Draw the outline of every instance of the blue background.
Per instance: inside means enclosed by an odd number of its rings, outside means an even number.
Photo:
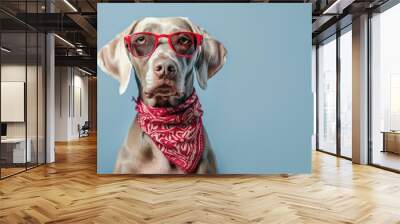
[[[311,84],[311,4],[264,4],[260,3],[244,4],[117,4],[99,3],[98,8],[98,49],[105,45],[135,20],[144,17],[185,16],[205,29],[212,36],[224,44],[228,52],[226,65],[208,83],[208,87],[204,92],[195,83],[204,112],[204,123],[217,159],[218,173],[236,174],[297,173],[311,172],[311,141],[313,118]],[[98,68],[98,173],[103,174],[112,173],[118,152],[127,134],[130,125],[135,116],[134,105],[130,98],[137,95],[136,83],[132,73],[128,89],[121,97],[118,92],[119,83]]]

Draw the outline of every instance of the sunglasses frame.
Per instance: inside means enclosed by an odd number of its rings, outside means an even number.
[[[169,47],[174,51],[176,55],[180,57],[189,58],[193,57],[194,54],[202,43],[204,37],[200,34],[192,32],[176,32],[168,34],[158,34],[150,32],[137,32],[139,33],[134,33],[130,35],[126,35],[124,38],[125,44],[127,47],[129,52],[135,57],[141,58],[142,57],[148,57],[152,55],[157,48],[159,44],[159,39],[162,38],[167,38],[168,40]],[[171,37],[175,35],[179,35],[180,34],[188,34],[192,35],[196,38],[197,42],[195,51],[191,54],[190,55],[182,54],[178,53],[174,47],[172,43]],[[140,56],[141,55],[136,55],[132,49],[131,44],[132,37],[136,35],[140,35],[141,34],[151,35],[156,38],[155,41],[153,48],[148,54]]]

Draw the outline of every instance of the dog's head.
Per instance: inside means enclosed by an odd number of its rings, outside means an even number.
[[[213,38],[203,29],[193,24],[189,19],[180,17],[171,17],[169,18],[146,18],[135,21],[128,27],[100,50],[98,54],[98,63],[100,68],[105,72],[118,80],[120,83],[119,93],[122,94],[126,91],[129,81],[132,67],[134,68],[139,90],[139,95],[145,104],[152,106],[174,106],[178,104],[191,94],[193,90],[193,80],[196,75],[200,88],[205,89],[207,85],[207,80],[217,73],[220,68],[224,65],[226,58],[226,49],[221,43]]]

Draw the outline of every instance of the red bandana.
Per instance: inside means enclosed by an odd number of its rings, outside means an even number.
[[[188,173],[194,172],[201,158],[204,148],[204,132],[201,118],[203,113],[200,102],[194,90],[190,97],[189,97],[182,103],[175,107],[159,108],[146,105],[140,100],[136,103],[137,118],[136,118],[141,128],[152,140],[168,160]]]

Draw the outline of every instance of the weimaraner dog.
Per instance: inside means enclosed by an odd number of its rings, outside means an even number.
[[[157,125],[153,120],[159,121],[157,116],[158,112],[148,113],[150,111],[171,111],[167,108],[182,108],[182,104],[194,105],[197,98],[193,85],[195,75],[200,87],[204,90],[207,85],[207,80],[214,76],[225,64],[227,51],[221,43],[209,35],[205,30],[194,24],[187,18],[181,17],[171,17],[163,18],[148,17],[135,21],[99,50],[98,55],[98,65],[107,74],[119,81],[119,93],[123,94],[127,89],[133,67],[139,92],[136,103],[141,105],[135,109],[144,113],[144,119],[135,119],[130,128],[117,158],[114,173],[123,174],[184,174],[188,173],[205,174],[216,174],[216,165],[213,151],[203,125],[201,119],[196,119],[192,126],[193,133],[199,133],[197,140],[192,146],[197,149],[197,154],[193,155],[184,147],[183,154],[176,155],[169,147],[173,148],[175,144],[168,144],[169,139],[161,133],[154,130]],[[197,116],[203,113],[199,106],[193,109],[191,105],[188,113]],[[190,162],[187,169],[179,163],[181,158],[188,157]],[[178,134],[186,135],[177,131],[173,134]],[[170,128],[170,123],[163,127]],[[156,144],[155,139],[162,139]],[[198,157],[198,160],[192,159]]]

